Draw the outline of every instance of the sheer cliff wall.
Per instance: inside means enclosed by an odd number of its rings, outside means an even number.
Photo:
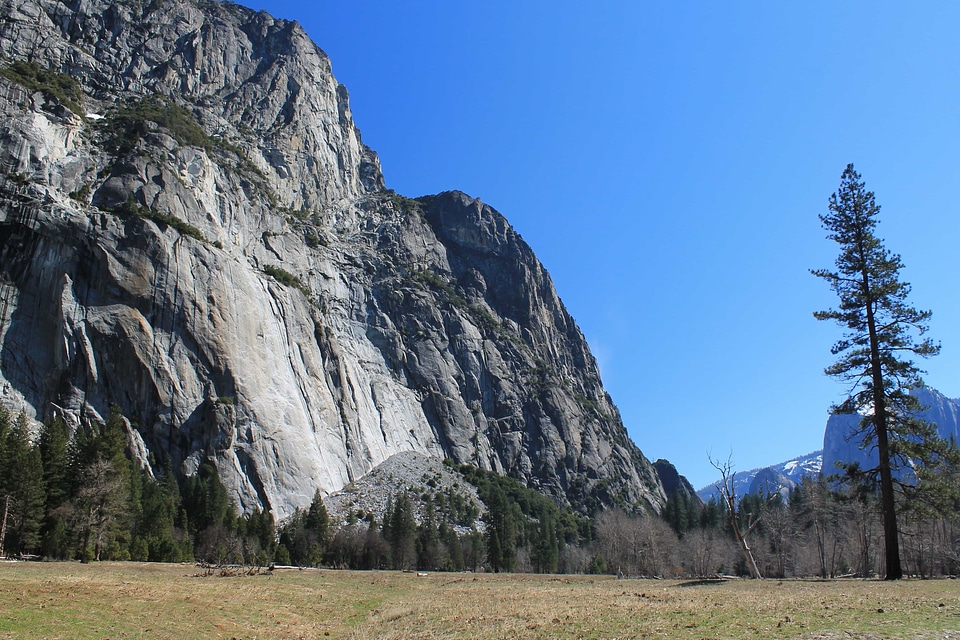
[[[168,466],[185,475],[211,462],[242,508],[271,508],[279,518],[310,502],[316,488],[333,492],[400,451],[416,451],[513,475],[563,502],[588,510],[612,505],[658,512],[666,498],[656,471],[628,437],[582,335],[532,251],[496,210],[458,191],[409,200],[386,189],[377,157],[363,142],[352,120],[347,91],[333,77],[329,60],[298,25],[232,4],[178,0],[143,2],[4,0],[0,6],[0,52],[5,71],[0,84],[0,402],[40,420],[56,412],[73,423],[102,419],[115,403],[128,419],[129,438],[143,465],[159,473]]]

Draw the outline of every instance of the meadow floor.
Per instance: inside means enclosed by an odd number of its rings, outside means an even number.
[[[605,577],[430,573],[426,576],[395,572],[361,572],[318,570],[278,570],[269,575],[220,577],[193,566],[126,563],[1,563],[0,568],[0,638],[447,638],[674,638],[707,639],[772,638],[839,639],[912,638],[960,640],[960,580],[909,580],[893,583],[853,580],[829,581],[731,581],[715,584],[689,584],[668,580],[621,580]]]

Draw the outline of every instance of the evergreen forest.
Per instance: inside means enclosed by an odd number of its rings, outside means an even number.
[[[0,507],[3,511],[3,551],[5,556],[44,560],[186,562],[259,566],[286,565],[365,569],[587,573],[669,577],[749,574],[733,534],[733,517],[746,536],[763,578],[863,576],[883,575],[883,544],[878,494],[873,487],[808,478],[791,491],[740,497],[733,515],[721,500],[704,503],[686,494],[671,495],[660,515],[604,510],[587,516],[560,506],[514,479],[466,465],[446,464],[476,488],[485,509],[481,514],[457,494],[400,491],[391,496],[382,518],[366,513],[338,526],[328,514],[318,490],[310,506],[277,523],[269,512],[238,513],[212,465],[204,465],[192,476],[179,481],[169,467],[155,476],[141,469],[130,454],[123,418],[115,408],[102,425],[85,425],[71,434],[64,421],[53,417],[32,434],[29,419],[0,410]],[[913,498],[900,504],[903,564],[907,574],[923,577],[960,574],[960,505]]]

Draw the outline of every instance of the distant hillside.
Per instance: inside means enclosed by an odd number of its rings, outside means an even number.
[[[763,492],[770,493],[777,491],[788,491],[799,483],[804,475],[816,476],[820,473],[822,464],[822,451],[816,451],[778,464],[746,471],[737,471],[734,476],[734,489],[737,496]],[[720,480],[700,489],[697,493],[706,503],[713,498],[720,498]]]
[[[876,466],[876,452],[869,448],[861,449],[859,439],[849,437],[857,429],[861,416],[857,414],[834,414],[829,417],[825,428],[823,449],[770,467],[737,472],[735,476],[734,488],[738,496],[763,492],[787,491],[798,483],[804,475],[817,475],[822,471],[827,474],[838,473],[837,463],[858,462],[863,469]],[[933,388],[925,387],[912,391],[924,409],[919,415],[922,419],[937,424],[939,436],[960,442],[960,399],[950,399]],[[719,495],[720,480],[700,489],[697,493],[705,502]]]

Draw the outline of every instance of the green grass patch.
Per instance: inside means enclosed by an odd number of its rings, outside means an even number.
[[[734,581],[712,584],[690,584],[669,580],[618,580],[612,577],[545,575],[432,573],[426,576],[395,572],[358,572],[319,570],[285,570],[266,575],[203,578],[195,566],[127,563],[7,563],[0,565],[0,638],[229,638],[233,637],[322,638],[629,638],[728,639],[757,638],[843,638],[861,640],[884,638],[945,638],[960,626],[960,580],[936,580],[887,582],[854,580],[822,581]]]

